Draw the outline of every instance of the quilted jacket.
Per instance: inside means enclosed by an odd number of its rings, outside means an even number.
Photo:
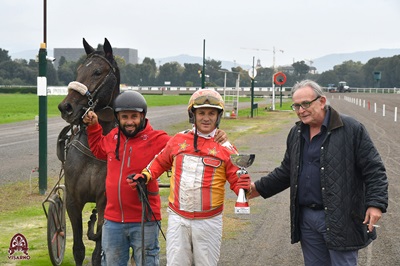
[[[376,231],[367,234],[367,225],[363,225],[366,209],[371,206],[376,207],[386,212],[388,204],[388,185],[385,167],[378,152],[364,126],[353,118],[340,114],[330,106],[330,117],[327,135],[321,147],[320,164],[320,171],[322,198],[326,217],[327,237],[327,248],[335,250],[356,250],[367,246],[376,236]],[[292,244],[300,241],[299,216],[299,207],[297,201],[298,178],[301,166],[301,155],[304,142],[301,134],[302,124],[300,120],[289,132],[287,140],[287,147],[282,164],[266,176],[255,182],[256,188],[260,195],[265,198],[270,197],[290,187],[291,240]]]

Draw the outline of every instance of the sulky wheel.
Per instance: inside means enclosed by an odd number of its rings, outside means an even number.
[[[50,199],[50,203],[48,211],[47,230],[47,235],[48,249],[51,261],[53,265],[58,266],[62,263],[64,256],[66,241],[66,224],[64,211],[63,206],[63,202],[58,194],[53,194]]]

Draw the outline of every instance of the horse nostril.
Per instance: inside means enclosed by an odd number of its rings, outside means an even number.
[[[61,102],[58,106],[58,108],[60,111],[62,113],[70,115],[73,111],[72,105],[68,103],[62,104]]]

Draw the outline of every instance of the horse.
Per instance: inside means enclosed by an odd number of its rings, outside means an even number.
[[[82,211],[86,203],[95,201],[96,207],[88,223],[88,238],[96,242],[92,257],[92,265],[101,265],[101,230],[104,220],[104,211],[106,203],[105,189],[106,169],[106,162],[98,159],[92,154],[89,148],[85,126],[82,121],[83,117],[90,110],[94,110],[97,114],[105,136],[116,124],[112,103],[119,93],[120,81],[119,69],[113,55],[112,47],[106,37],[103,46],[103,51],[97,51],[83,39],[83,44],[86,54],[86,59],[77,69],[76,81],[70,82],[68,86],[68,94],[58,106],[61,116],[69,125],[59,133],[57,155],[63,164],[66,192],[66,208],[72,226],[73,236],[73,254],[76,265],[82,265],[85,255],[85,248],[82,238]],[[98,215],[96,233],[94,233],[94,225],[96,221],[96,211]],[[68,137],[66,132],[70,132]]]

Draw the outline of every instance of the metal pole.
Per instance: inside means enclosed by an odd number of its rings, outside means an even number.
[[[224,93],[224,102],[226,102],[226,85],[227,73],[225,70],[224,75],[224,89],[223,87]]]
[[[202,80],[201,81],[202,85],[202,89],[206,88],[205,87],[205,38],[203,41],[203,61],[202,76],[201,75]]]
[[[237,95],[236,100],[236,115],[238,118],[239,114],[239,98],[240,82],[240,72],[238,72],[238,76],[236,84],[236,91]]]
[[[273,67],[272,71],[273,69],[272,78],[272,109],[274,112],[275,108],[275,84],[274,80],[275,68],[275,47],[273,47],[273,62],[272,69]]]
[[[43,0],[43,15],[44,13],[43,22],[43,43],[47,44],[47,26],[46,28],[47,22],[47,0]]]
[[[39,99],[39,193],[44,195],[47,189],[47,81],[46,77],[47,71],[47,64],[46,35],[46,17],[47,13],[46,8],[47,5],[46,0],[42,3],[44,4],[44,25],[43,23],[44,31],[44,42],[40,44],[39,57],[39,74],[38,78],[37,91]]]
[[[254,77],[255,79],[254,75],[251,79],[251,118],[253,118],[253,113],[254,97]],[[255,58],[253,55],[253,67],[252,65],[253,72],[253,76],[255,72],[254,71],[254,62]]]

